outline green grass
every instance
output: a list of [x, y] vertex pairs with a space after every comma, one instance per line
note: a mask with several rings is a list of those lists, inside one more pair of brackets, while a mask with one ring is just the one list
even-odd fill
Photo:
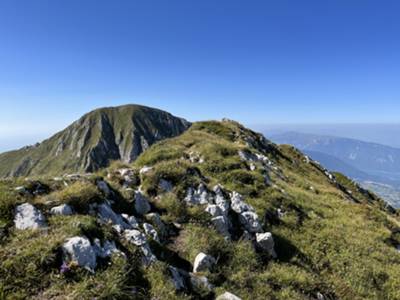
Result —
[[[228, 290], [244, 299], [315, 299], [319, 292], [329, 299], [400, 299], [400, 255], [394, 247], [400, 240], [397, 230], [400, 226], [399, 215], [389, 213], [379, 198], [362, 190], [352, 181], [340, 174], [335, 176], [342, 189], [328, 179], [318, 167], [306, 161], [301, 153], [292, 147], [267, 145], [254, 133], [233, 122], [197, 122], [186, 132], [179, 136], [156, 144], [144, 153], [131, 166], [136, 172], [145, 165], [153, 166], [153, 170], [140, 178], [140, 185], [167, 226], [174, 229], [164, 245], [152, 242], [153, 249], [162, 259], [148, 268], [141, 267], [138, 261], [140, 256], [137, 248], [117, 236], [110, 226], [99, 226], [94, 217], [86, 215], [88, 204], [104, 200], [92, 181], [78, 182], [67, 187], [51, 186], [52, 193], [42, 197], [23, 199], [14, 192], [9, 182], [0, 182], [0, 220], [7, 232], [0, 248], [0, 297], [15, 299], [31, 298], [50, 299], [200, 299], [199, 295], [189, 292], [175, 292], [166, 263], [181, 263], [186, 271], [191, 271], [188, 262], [192, 263], [200, 251], [217, 258], [217, 265], [211, 270], [203, 273], [215, 287], [216, 296]], [[252, 242], [239, 238], [229, 242], [216, 232], [202, 206], [188, 207], [183, 200], [188, 186], [196, 186], [203, 181], [210, 189], [219, 182], [229, 191], [238, 191], [245, 197], [245, 201], [253, 206], [263, 223], [264, 230], [273, 232], [278, 259], [273, 260], [255, 251]], [[81, 234], [94, 238], [115, 240], [127, 255], [127, 260], [114, 256], [109, 264], [101, 265], [94, 276], [78, 269], [71, 277], [60, 276], [59, 269], [59, 246], [68, 237]], [[29, 201], [47, 211], [49, 199], [53, 204], [70, 203], [81, 215], [66, 217], [48, 217], [49, 232], [15, 231], [12, 227], [12, 211], [17, 203]], [[267, 155], [281, 173], [269, 172], [273, 185], [265, 185], [263, 172], [259, 163], [255, 171], [250, 171], [248, 163], [239, 160], [238, 151], [243, 149]], [[119, 212], [132, 212], [132, 194], [122, 189], [120, 178], [114, 174], [110, 179], [110, 184], [118, 195], [114, 208]], [[165, 179], [173, 183], [174, 189], [168, 194], [158, 188], [159, 179]], [[105, 176], [124, 166], [116, 162], [107, 170], [100, 171], [99, 175]], [[189, 153], [197, 153], [204, 159], [204, 163], [190, 163]], [[279, 207], [285, 214], [280, 220], [264, 218], [273, 215]], [[346, 191], [351, 191], [352, 198]]]

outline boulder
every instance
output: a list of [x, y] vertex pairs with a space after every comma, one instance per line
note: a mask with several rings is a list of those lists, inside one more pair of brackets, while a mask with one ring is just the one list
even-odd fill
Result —
[[216, 260], [211, 256], [205, 254], [201, 252], [201, 253], [198, 254], [195, 259], [194, 264], [193, 272], [195, 273], [203, 271], [210, 270], [216, 262]]
[[82, 237], [76, 236], [78, 237], [73, 237], [69, 239], [63, 244], [62, 248], [64, 256], [64, 261], [71, 261], [76, 262], [79, 266], [85, 268], [93, 273], [96, 266], [96, 254], [94, 248], [86, 237]]
[[242, 299], [233, 294], [229, 292], [226, 292], [222, 294], [217, 297], [216, 300], [240, 300]]
[[274, 240], [272, 234], [269, 232], [265, 232], [267, 233], [256, 233], [256, 242], [259, 248], [268, 253], [271, 257], [276, 258], [277, 256], [274, 247]]
[[139, 191], [135, 191], [135, 195], [134, 197], [135, 201], [134, 203], [135, 211], [140, 215], [144, 215], [148, 213], [151, 209], [150, 203], [149, 202], [145, 196]]
[[42, 228], [47, 226], [45, 218], [43, 214], [36, 208], [32, 205], [28, 203], [24, 203], [16, 207], [15, 214], [14, 222], [17, 229], [25, 230], [26, 229], [37, 229]]
[[115, 225], [119, 226], [122, 230], [127, 229], [131, 229], [131, 226], [126, 222], [124, 220], [121, 215], [115, 213], [109, 205], [105, 203], [102, 204], [97, 207], [98, 211], [98, 215], [101, 220], [106, 223], [110, 222]]
[[64, 204], [51, 208], [50, 213], [53, 215], [72, 215], [73, 213], [72, 207], [67, 204]]
[[239, 220], [246, 230], [252, 233], [260, 232], [262, 231], [262, 227], [259, 221], [258, 216], [257, 214], [251, 211], [245, 211], [239, 215]]

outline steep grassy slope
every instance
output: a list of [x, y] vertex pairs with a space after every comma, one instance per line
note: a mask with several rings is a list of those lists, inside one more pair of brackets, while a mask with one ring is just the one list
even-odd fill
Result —
[[[25, 197], [16, 194], [14, 187], [25, 182], [3, 181], [0, 186], [1, 235], [0, 254], [0, 298], [74, 299], [212, 299], [228, 290], [243, 299], [400, 299], [400, 255], [396, 248], [400, 241], [398, 216], [387, 208], [380, 199], [364, 190], [340, 174], [332, 175], [292, 147], [286, 146], [277, 147], [258, 135], [231, 121], [194, 123], [189, 130], [177, 137], [159, 142], [148, 149], [130, 166], [116, 164], [86, 179], [81, 179], [74, 183], [65, 180], [67, 187], [61, 182], [42, 179], [50, 192], [40, 196]], [[190, 205], [184, 200], [190, 187], [197, 187], [202, 182], [210, 192], [216, 184], [221, 184], [226, 193], [239, 192], [248, 204], [253, 206], [262, 224], [262, 231], [271, 232], [275, 242], [276, 259], [255, 248], [254, 236], [250, 236], [239, 226], [232, 215], [231, 239], [224, 238], [215, 228], [203, 205]], [[113, 200], [112, 208], [117, 212], [136, 216], [141, 224], [147, 217], [134, 213], [133, 189], [141, 190], [150, 199], [152, 212], [157, 212], [168, 229], [158, 241], [150, 239], [150, 247], [158, 260], [147, 266], [140, 264], [138, 247], [129, 243], [108, 224], [102, 224], [94, 214], [88, 214], [87, 207], [92, 202], [101, 203], [105, 198]], [[115, 255], [97, 267], [94, 275], [75, 267], [67, 273], [60, 273], [61, 258], [60, 247], [67, 238], [75, 235], [85, 235], [91, 239], [114, 240], [126, 258]], [[191, 272], [193, 261], [200, 251], [216, 257], [216, 266], [202, 273], [215, 288], [199, 290], [190, 285], [176, 292], [169, 267], [173, 266], [183, 272]], [[48, 218], [49, 227], [43, 231], [19, 231], [14, 228], [12, 220], [15, 205], [27, 201], [36, 205]], [[46, 213], [52, 206], [67, 202], [79, 213], [69, 216], [51, 216]], [[105, 195], [96, 189], [95, 182], [101, 177], [106, 178], [113, 191], [111, 195]], [[128, 183], [119, 170], [123, 167], [130, 167], [132, 175]], [[167, 193], [161, 182], [169, 182], [174, 188]], [[153, 167], [139, 173], [144, 166]], [[256, 154], [265, 159], [256, 160]]]
[[91, 172], [100, 168], [108, 166], [109, 162], [113, 160], [121, 160], [125, 162], [132, 162], [144, 150], [156, 141], [180, 134], [188, 127], [189, 123], [166, 112], [151, 108], [135, 105], [127, 105], [118, 107], [99, 109], [89, 113], [64, 130], [51, 137], [40, 144], [5, 153], [0, 155], [0, 177], [37, 175], [44, 174], [62, 174], [66, 172]]

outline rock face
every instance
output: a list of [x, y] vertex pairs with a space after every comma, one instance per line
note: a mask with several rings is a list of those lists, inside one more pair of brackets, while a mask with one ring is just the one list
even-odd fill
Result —
[[0, 177], [54, 174], [90, 172], [96, 171], [100, 168], [108, 166], [111, 161], [118, 160], [128, 163], [133, 161], [152, 144], [160, 140], [176, 136], [185, 131], [191, 125], [187, 121], [160, 110], [137, 105], [128, 105], [124, 106], [98, 109], [87, 114], [62, 131], [41, 143], [36, 145], [5, 153], [0, 155]]
[[195, 259], [194, 264], [193, 272], [195, 273], [203, 271], [210, 270], [212, 267], [216, 262], [216, 260], [211, 256], [205, 254], [201, 252], [201, 253], [198, 254]]
[[71, 261], [75, 262], [80, 266], [85, 268], [92, 272], [93, 272], [96, 266], [96, 253], [94, 248], [86, 237], [74, 237], [69, 239], [63, 244], [62, 248], [64, 255], [65, 261]]
[[25, 230], [26, 229], [38, 229], [44, 227], [46, 227], [46, 223], [45, 218], [41, 212], [36, 208], [32, 205], [28, 203], [26, 203], [16, 207], [15, 214], [14, 223], [17, 229]]

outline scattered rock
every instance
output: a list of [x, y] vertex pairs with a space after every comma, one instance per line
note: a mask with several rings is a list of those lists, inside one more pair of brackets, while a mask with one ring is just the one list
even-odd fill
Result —
[[144, 166], [140, 169], [139, 174], [143, 175], [141, 174], [145, 174], [149, 172], [153, 169], [153, 167], [145, 166]]
[[69, 239], [63, 244], [62, 248], [64, 255], [65, 261], [70, 261], [77, 262], [78, 266], [83, 267], [93, 273], [96, 266], [96, 254], [93, 246], [91, 245], [89, 240], [85, 237], [81, 237], [77, 236]]
[[320, 300], [325, 300], [325, 299], [324, 295], [319, 292], [317, 294], [317, 299]]
[[144, 256], [143, 257], [143, 261], [144, 265], [148, 265], [147, 266], [156, 261], [158, 260], [151, 250], [148, 244], [147, 243], [142, 246], [141, 247], [142, 252]]
[[225, 293], [217, 297], [216, 300], [240, 300], [242, 299], [233, 294], [229, 292], [225, 292]]
[[207, 212], [212, 216], [215, 217], [224, 215], [223, 212], [220, 207], [214, 204], [208, 204], [205, 210]]
[[136, 212], [140, 215], [144, 215], [148, 213], [151, 209], [150, 203], [149, 202], [145, 196], [139, 191], [135, 191], [135, 197], [134, 195], [135, 201], [135, 203], [134, 204]]
[[231, 206], [232, 210], [239, 214], [240, 214], [246, 211], [254, 211], [253, 207], [252, 207], [244, 202], [243, 199], [242, 195], [234, 191], [233, 190], [231, 197]]
[[211, 221], [215, 227], [218, 232], [226, 238], [229, 239], [231, 238], [230, 232], [229, 231], [230, 227], [230, 223], [227, 217], [223, 215], [219, 216], [218, 216], [211, 219]]
[[[106, 223], [110, 222], [115, 225], [119, 226], [122, 230], [127, 229], [129, 229], [132, 227], [126, 222], [125, 222], [121, 215], [116, 214], [108, 204], [104, 203], [100, 205], [99, 205], [97, 209], [98, 211], [98, 215], [101, 220]], [[121, 230], [117, 230], [120, 231], [122, 231]]]
[[145, 216], [147, 220], [151, 222], [158, 230], [161, 234], [162, 235], [166, 235], [167, 233], [167, 229], [164, 223], [161, 219], [160, 215], [157, 213], [150, 213]]
[[262, 250], [267, 252], [271, 257], [276, 258], [277, 256], [274, 247], [274, 242], [272, 234], [269, 232], [265, 232], [267, 233], [256, 233], [256, 240], [257, 244]]
[[210, 270], [212, 267], [216, 262], [216, 260], [211, 256], [205, 254], [201, 252], [201, 253], [198, 254], [195, 259], [194, 264], [193, 272], [195, 273], [203, 271]]
[[51, 208], [50, 213], [53, 215], [62, 215], [66, 216], [67, 215], [71, 215], [73, 214], [73, 210], [72, 207], [67, 204], [64, 204]]
[[204, 184], [200, 184], [197, 190], [191, 187], [188, 188], [186, 197], [184, 199], [187, 203], [192, 205], [205, 204], [209, 203], [211, 197], [205, 185]]
[[152, 237], [152, 239], [158, 242], [160, 242], [160, 240], [157, 232], [154, 227], [150, 224], [148, 223], [144, 223], [143, 226], [144, 231], [145, 229], [145, 233], [151, 237]]
[[255, 213], [251, 211], [245, 211], [239, 215], [239, 220], [246, 230], [252, 233], [260, 232], [262, 231], [262, 227], [258, 219], [258, 215]]
[[45, 218], [43, 214], [36, 208], [32, 205], [28, 203], [24, 203], [16, 207], [15, 214], [14, 222], [17, 229], [25, 230], [26, 229], [37, 229], [42, 228], [47, 226]]
[[132, 230], [125, 230], [124, 233], [125, 238], [130, 242], [137, 246], [141, 246], [146, 244], [147, 242], [146, 236], [138, 230], [134, 229]]
[[94, 241], [94, 245], [93, 247], [96, 254], [98, 256], [102, 258], [105, 258], [110, 256], [115, 253], [121, 254], [125, 256], [120, 250], [118, 250], [114, 241], [110, 241], [108, 240], [104, 241], [103, 246], [101, 246], [101, 243], [99, 239], [95, 239]]

